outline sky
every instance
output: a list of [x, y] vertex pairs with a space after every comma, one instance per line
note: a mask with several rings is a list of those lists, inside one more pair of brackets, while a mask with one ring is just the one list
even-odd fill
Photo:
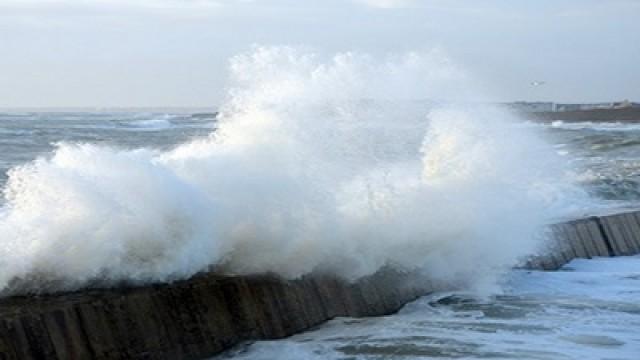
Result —
[[[438, 49], [492, 90], [494, 101], [535, 100], [566, 102], [590, 102], [628, 99], [640, 102], [640, 0], [333, 0], [0, 0], [0, 107], [127, 107], [172, 106], [215, 107], [223, 100], [230, 56], [250, 50], [253, 45], [279, 45], [302, 46], [327, 55], [347, 51], [365, 52], [375, 56]], [[545, 81], [543, 86], [531, 86], [533, 81]]]

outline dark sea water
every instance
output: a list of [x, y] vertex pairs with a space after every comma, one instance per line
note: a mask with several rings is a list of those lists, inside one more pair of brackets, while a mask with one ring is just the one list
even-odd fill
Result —
[[575, 164], [577, 180], [597, 198], [604, 200], [627, 202], [634, 202], [640, 199], [640, 123], [565, 123], [560, 120], [544, 126], [549, 138], [559, 153], [569, 158]]
[[[431, 358], [488, 359], [640, 359], [640, 257], [574, 261], [555, 273], [515, 271], [505, 275], [499, 287], [482, 295], [466, 293], [441, 293], [423, 297], [392, 316], [364, 319], [336, 319], [312, 331], [282, 340], [245, 344], [221, 356], [225, 358], [260, 359], [423, 359]], [[148, 148], [165, 150], [191, 139], [208, 136], [217, 126], [212, 114], [102, 112], [97, 113], [0, 113], [0, 187], [5, 184], [10, 169], [51, 154], [57, 143], [90, 143], [125, 149]], [[574, 177], [593, 198], [592, 207], [634, 206], [640, 199], [640, 124], [604, 123], [571, 123], [555, 122], [551, 124], [522, 123], [542, 132], [557, 152], [572, 162]]]
[[195, 137], [204, 137], [211, 133], [215, 126], [215, 120], [212, 114], [194, 113], [114, 112], [87, 113], [83, 112], [49, 112], [35, 113], [31, 112], [19, 113], [15, 112], [7, 113], [0, 112], [0, 186], [4, 184], [7, 178], [7, 172], [10, 168], [33, 160], [39, 156], [46, 156], [55, 148], [55, 144], [62, 142], [100, 144], [128, 149], [147, 147], [165, 150]]

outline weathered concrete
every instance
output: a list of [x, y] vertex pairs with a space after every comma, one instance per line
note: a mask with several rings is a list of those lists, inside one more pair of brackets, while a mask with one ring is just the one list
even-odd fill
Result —
[[596, 252], [594, 256], [598, 256], [605, 257], [613, 255], [609, 249], [608, 244], [602, 231], [599, 224], [599, 219], [594, 217], [583, 220], [583, 222], [588, 230], [589, 235], [595, 246]]
[[388, 314], [396, 311], [404, 304], [432, 290], [429, 284], [408, 281], [409, 275], [388, 270], [351, 285], [332, 277], [315, 276], [293, 281], [284, 281], [272, 276], [236, 277], [224, 277], [208, 274], [178, 283], [126, 289], [106, 289], [37, 297], [13, 297], [0, 300], [0, 359], [200, 359], [222, 351], [244, 340], [280, 338], [308, 329], [336, 316], [368, 316]]
[[[199, 359], [209, 357], [245, 340], [282, 338], [313, 327], [336, 316], [369, 316], [393, 313], [409, 301], [443, 287], [388, 269], [351, 285], [334, 277], [316, 275], [293, 281], [286, 281], [273, 276], [221, 276], [213, 274], [202, 274], [191, 279], [168, 284], [129, 288], [97, 289], [54, 295], [4, 298], [0, 300], [0, 359]], [[524, 268], [554, 271], [575, 258], [627, 255], [640, 252], [640, 212], [630, 212], [586, 218], [550, 225], [546, 249], [541, 254], [530, 258]]]
[[573, 220], [551, 225], [546, 246], [540, 254], [532, 257], [525, 263], [524, 268], [540, 270], [556, 270], [572, 260], [578, 258], [584, 258], [633, 255], [640, 253], [640, 211], [631, 210], [624, 212]]

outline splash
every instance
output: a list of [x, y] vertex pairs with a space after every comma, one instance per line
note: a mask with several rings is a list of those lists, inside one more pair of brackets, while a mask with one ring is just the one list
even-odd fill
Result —
[[0, 212], [0, 287], [6, 291], [56, 291], [99, 283], [173, 281], [208, 269], [237, 274], [274, 272], [291, 279], [314, 271], [334, 273], [351, 280], [367, 275], [385, 266], [419, 269], [444, 280], [472, 282], [491, 277], [499, 270], [513, 265], [518, 258], [534, 249], [536, 233], [574, 191], [563, 177], [563, 160], [530, 128], [513, 126], [513, 115], [496, 108], [454, 105], [473, 95], [468, 77], [439, 52], [388, 57], [382, 61], [366, 54], [342, 53], [328, 59], [287, 47], [257, 49], [232, 58], [229, 96], [221, 110], [218, 129], [207, 139], [192, 141], [167, 152], [144, 149], [128, 151], [89, 144], [59, 144], [52, 154], [11, 170], [5, 191], [6, 203]]

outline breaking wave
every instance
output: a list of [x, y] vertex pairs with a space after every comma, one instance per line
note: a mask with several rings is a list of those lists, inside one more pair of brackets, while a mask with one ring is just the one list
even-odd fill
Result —
[[467, 76], [438, 52], [394, 56], [381, 60], [365, 54], [341, 53], [329, 59], [290, 48], [259, 48], [232, 58], [229, 97], [220, 110], [218, 128], [208, 139], [191, 141], [165, 153], [150, 149], [124, 150], [89, 144], [60, 143], [52, 154], [11, 170], [5, 192], [6, 202], [0, 213], [0, 287], [6, 291], [55, 291], [99, 283], [167, 281], [184, 278], [208, 269], [237, 274], [273, 272], [292, 279], [313, 271], [333, 273], [351, 280], [370, 274], [384, 266], [418, 269], [444, 280], [483, 283], [537, 247], [536, 236], [542, 224], [566, 209], [572, 198], [583, 194], [565, 179], [565, 163], [534, 129], [514, 125], [514, 115], [497, 108], [454, 105], [472, 94]]

